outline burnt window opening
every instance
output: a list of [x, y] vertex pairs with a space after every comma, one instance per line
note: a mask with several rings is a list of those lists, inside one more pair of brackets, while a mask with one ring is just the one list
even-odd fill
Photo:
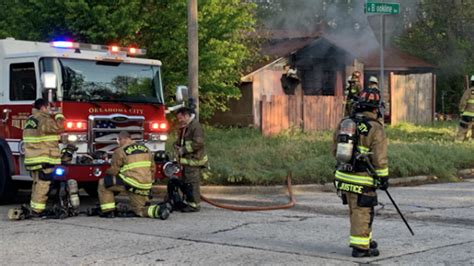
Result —
[[34, 63], [18, 63], [10, 65], [10, 100], [15, 101], [27, 101], [36, 99], [36, 86], [37, 88], [36, 80], [36, 76]]

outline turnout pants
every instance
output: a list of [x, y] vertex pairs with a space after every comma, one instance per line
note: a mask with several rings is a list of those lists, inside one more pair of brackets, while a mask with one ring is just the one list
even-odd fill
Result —
[[376, 192], [369, 192], [361, 194], [357, 194], [348, 192], [344, 192], [343, 195], [345, 195], [349, 206], [350, 216], [350, 222], [351, 226], [350, 231], [350, 246], [365, 250], [369, 249], [370, 242], [372, 239], [372, 225], [374, 218], [374, 208], [377, 204], [377, 196]]
[[201, 167], [189, 166], [185, 165], [184, 167], [183, 165], [183, 179], [182, 179], [184, 183], [187, 183], [192, 185], [192, 193], [194, 200], [195, 204], [200, 204], [200, 185], [201, 173], [202, 169]]
[[30, 172], [33, 181], [32, 188], [32, 192], [31, 196], [30, 207], [34, 212], [39, 213], [43, 212], [46, 208], [46, 204], [48, 199], [48, 194], [50, 189], [51, 181], [50, 175], [54, 169], [51, 168], [44, 169], [36, 170]]
[[456, 138], [456, 140], [461, 141], [465, 141], [470, 139], [468, 138], [473, 138], [474, 136], [471, 134], [473, 134], [474, 122], [474, 117], [462, 116], [460, 120], [460, 124], [458, 130]]
[[112, 185], [107, 182], [104, 183], [104, 178], [100, 178], [98, 186], [98, 194], [100, 203], [101, 211], [104, 212], [108, 212], [115, 211], [116, 208], [114, 192], [126, 192], [129, 198], [130, 202], [130, 207], [133, 212], [138, 216], [143, 217], [154, 217], [154, 212], [158, 206], [154, 205], [149, 207], [149, 197], [146, 195], [140, 195], [129, 191], [120, 178], [116, 177], [104, 177], [107, 178], [112, 178], [113, 180]]

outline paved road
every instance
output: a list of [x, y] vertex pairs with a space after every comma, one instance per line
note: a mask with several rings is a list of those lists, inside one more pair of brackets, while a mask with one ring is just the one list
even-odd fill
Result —
[[[61, 220], [32, 220], [13, 222], [5, 219], [8, 208], [13, 206], [0, 206], [0, 265], [35, 264], [115, 264], [204, 264], [208, 265], [237, 264], [243, 265], [278, 264], [340, 264], [347, 265], [364, 263], [390, 265], [465, 265], [474, 264], [474, 179], [460, 183], [438, 184], [409, 187], [392, 188], [390, 192], [406, 215], [416, 235], [412, 238], [387, 198], [383, 193], [379, 193], [379, 201], [383, 204], [377, 208], [377, 216], [374, 225], [374, 235], [380, 246], [381, 256], [367, 259], [355, 259], [350, 256], [350, 250], [347, 246], [349, 226], [346, 207], [341, 205], [336, 195], [332, 193], [307, 193], [297, 195], [298, 206], [290, 210], [280, 211], [243, 213], [217, 209], [205, 204], [201, 212], [191, 214], [175, 213], [166, 221], [138, 218], [103, 219], [96, 217], [78, 217]], [[286, 200], [283, 196], [245, 195], [226, 199], [244, 202], [282, 202]], [[85, 205], [92, 205], [94, 200], [83, 198]], [[211, 195], [217, 198], [222, 195]]]

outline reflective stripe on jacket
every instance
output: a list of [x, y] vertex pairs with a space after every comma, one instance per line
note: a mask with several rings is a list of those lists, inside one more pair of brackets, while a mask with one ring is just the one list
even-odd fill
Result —
[[459, 108], [460, 106], [461, 115], [463, 116], [474, 117], [474, 87], [471, 87], [465, 91], [461, 99]]
[[197, 119], [193, 118], [191, 122], [186, 126], [179, 129], [178, 135], [178, 139], [177, 143], [179, 146], [184, 148], [184, 152], [180, 160], [181, 165], [197, 166], [206, 166], [208, 163], [208, 157], [206, 154], [204, 146], [204, 133], [202, 127]]
[[30, 117], [26, 121], [23, 131], [23, 141], [25, 145], [25, 165], [28, 170], [40, 170], [42, 164], [60, 164], [60, 152], [58, 144], [59, 138], [59, 134], [64, 131], [63, 122], [62, 120], [64, 116], [57, 114], [57, 120], [54, 119], [47, 113], [34, 108]]
[[112, 155], [111, 167], [106, 172], [107, 174], [120, 177], [124, 182], [126, 184], [134, 188], [142, 190], [147, 190], [151, 189], [156, 169], [153, 156], [147, 147], [143, 145], [131, 142], [127, 145], [117, 148]]
[[[358, 126], [359, 138], [356, 148], [357, 151], [362, 154], [368, 154], [371, 163], [375, 169], [375, 178], [388, 177], [389, 174], [387, 152], [387, 141], [384, 130], [383, 125], [374, 120], [377, 118], [376, 114], [369, 112], [364, 112], [363, 115], [370, 120], [366, 123]], [[351, 186], [346, 186], [340, 185], [343, 183], [357, 185], [367, 187], [375, 187], [377, 182], [368, 173], [362, 172], [351, 173], [340, 171], [336, 171], [335, 178], [341, 188], [345, 188], [353, 190], [358, 190]], [[336, 139], [334, 139], [334, 143], [336, 146]], [[355, 192], [353, 191], [345, 190], [349, 192]]]

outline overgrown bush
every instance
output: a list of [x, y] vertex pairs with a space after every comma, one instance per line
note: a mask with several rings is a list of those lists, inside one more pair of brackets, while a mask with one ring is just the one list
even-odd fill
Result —
[[[333, 132], [295, 133], [288, 132], [274, 137], [263, 137], [257, 129], [245, 128], [236, 128], [220, 129], [206, 126], [206, 146], [210, 159], [210, 177], [203, 182], [209, 184], [247, 184], [264, 185], [283, 184], [288, 171], [292, 172], [293, 182], [298, 184], [317, 183], [329, 182], [333, 179], [335, 160], [331, 153], [332, 137]], [[386, 132], [389, 139], [389, 159], [390, 177], [399, 177], [419, 175], [435, 175], [441, 178], [449, 178], [456, 174], [457, 169], [470, 167], [474, 167], [474, 143], [453, 143], [456, 130], [456, 123], [438, 123], [432, 126], [419, 126], [405, 123], [392, 127], [387, 125]]]

